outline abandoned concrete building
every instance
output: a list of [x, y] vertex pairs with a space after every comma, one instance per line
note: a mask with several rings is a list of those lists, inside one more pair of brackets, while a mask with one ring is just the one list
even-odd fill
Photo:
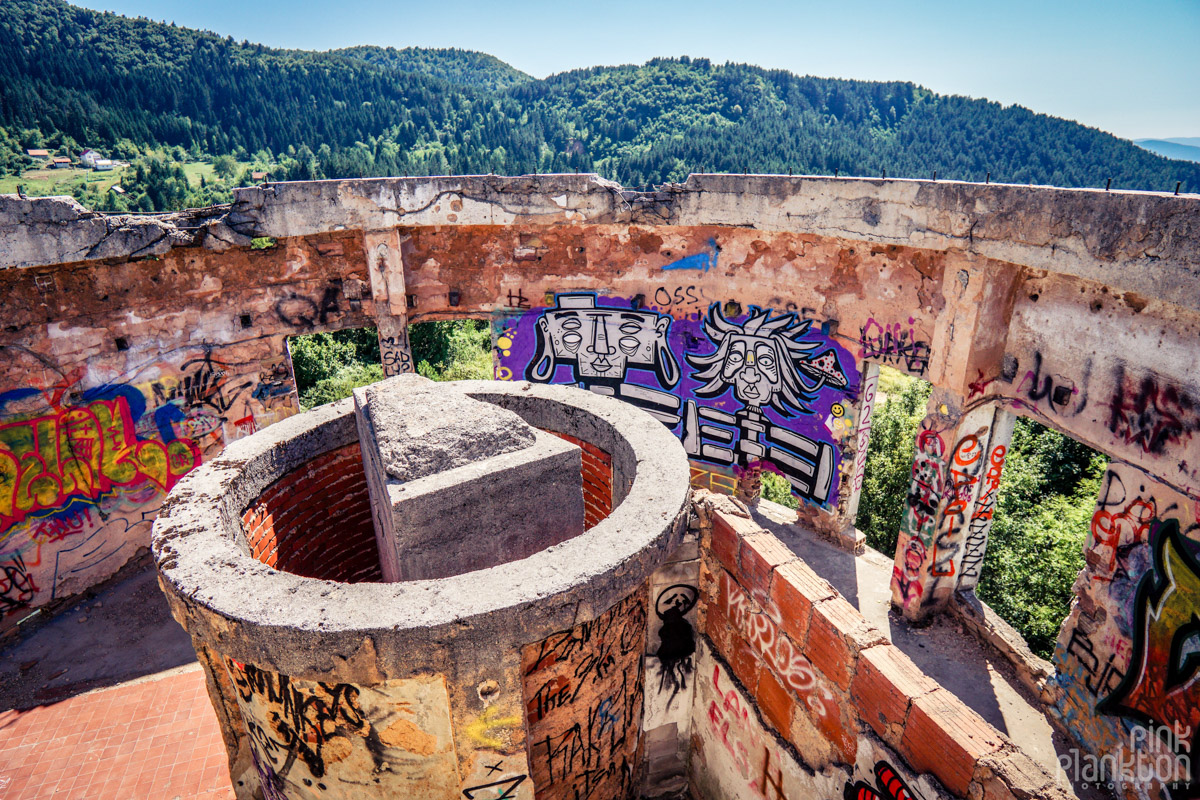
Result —
[[[0, 198], [0, 279], [7, 320], [0, 335], [0, 633], [71, 602], [150, 547], [173, 615], [191, 637], [219, 723], [237, 798], [569, 799], [689, 796], [700, 800], [1092, 797], [1067, 764], [1108, 759], [1102, 790], [1126, 798], [1200, 797], [1191, 748], [1200, 700], [1200, 196], [919, 181], [701, 174], [653, 192], [632, 192], [592, 175], [349, 180], [274, 184], [236, 190], [232, 206], [161, 215], [103, 216], [63, 198]], [[1020, 414], [1063, 432], [1109, 458], [1071, 608], [1048, 663], [976, 597], [1009, 436]], [[868, 550], [855, 526], [881, 364], [927, 380], [935, 387], [916, 440], [904, 521], [895, 553]], [[364, 326], [377, 328], [386, 379], [339, 402], [300, 414], [287, 337]], [[437, 384], [414, 375], [408, 325], [453, 317], [490, 321], [496, 380]], [[757, 499], [763, 469], [782, 475], [801, 502], [797, 512]], [[969, 649], [1004, 668], [960, 668]]]

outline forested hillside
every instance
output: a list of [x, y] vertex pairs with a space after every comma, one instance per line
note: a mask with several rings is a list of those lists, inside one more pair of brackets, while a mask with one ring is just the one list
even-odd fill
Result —
[[401, 49], [373, 46], [358, 46], [331, 51], [335, 55], [340, 55], [397, 71], [426, 74], [445, 80], [450, 83], [492, 90], [501, 90], [534, 78], [487, 54], [455, 48], [422, 48], [410, 47]]
[[[690, 172], [757, 172], [930, 177], [1007, 182], [1084, 186], [1145, 189], [1200, 189], [1200, 164], [1170, 161], [1091, 127], [981, 100], [938, 95], [913, 84], [822, 79], [743, 65], [715, 65], [703, 59], [654, 60], [642, 66], [596, 67], [535, 80], [490, 56], [466, 51], [358, 47], [329, 52], [279, 50], [181, 27], [76, 8], [58, 0], [6, 0], [0, 7], [0, 172], [15, 176], [34, 166], [23, 151], [43, 147], [71, 157], [87, 146], [142, 164], [141, 176], [171, 175], [170, 163], [231, 156], [243, 165], [240, 181], [261, 170], [272, 180], [397, 175], [594, 171], [633, 187], [683, 179]], [[82, 200], [148, 210], [225, 199], [236, 175], [189, 191], [153, 191], [140, 184], [123, 198], [77, 192]]]

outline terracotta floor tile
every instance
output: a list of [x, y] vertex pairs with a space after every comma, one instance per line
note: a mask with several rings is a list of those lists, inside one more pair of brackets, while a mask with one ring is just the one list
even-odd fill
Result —
[[209, 703], [201, 670], [190, 670], [149, 681], [110, 688], [21, 712], [0, 711], [0, 773], [12, 779], [2, 796], [7, 800], [127, 800], [134, 798], [173, 800], [230, 800], [234, 797], [216, 718]]

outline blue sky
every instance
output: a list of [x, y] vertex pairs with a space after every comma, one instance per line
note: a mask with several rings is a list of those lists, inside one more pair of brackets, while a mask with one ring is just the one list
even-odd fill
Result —
[[1200, 0], [981, 2], [842, 0], [771, 2], [765, 0], [657, 2], [647, 0], [499, 2], [482, 0], [321, 0], [76, 0], [77, 5], [201, 28], [273, 46], [323, 50], [358, 44], [465, 48], [487, 52], [536, 77], [581, 67], [643, 62], [657, 56], [708, 57], [715, 62], [734, 61], [825, 77], [913, 81], [941, 93], [983, 97], [1078, 121], [1129, 138], [1200, 136]]

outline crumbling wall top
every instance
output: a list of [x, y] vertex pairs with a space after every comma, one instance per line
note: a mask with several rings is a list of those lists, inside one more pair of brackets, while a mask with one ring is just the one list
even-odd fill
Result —
[[1200, 311], [1200, 301], [1190, 287], [1200, 272], [1200, 196], [939, 181], [801, 176], [703, 174], [648, 192], [633, 192], [594, 175], [466, 176], [361, 179], [278, 183], [236, 189], [233, 205], [161, 215], [106, 215], [87, 211], [70, 198], [23, 199], [0, 195], [0, 267], [27, 267], [159, 255], [172, 247], [201, 246], [216, 250], [249, 245], [252, 237], [295, 237], [342, 230], [386, 230], [398, 227], [592, 224], [696, 226], [717, 225], [828, 236], [873, 243], [959, 251], [1029, 267], [1074, 275]]

